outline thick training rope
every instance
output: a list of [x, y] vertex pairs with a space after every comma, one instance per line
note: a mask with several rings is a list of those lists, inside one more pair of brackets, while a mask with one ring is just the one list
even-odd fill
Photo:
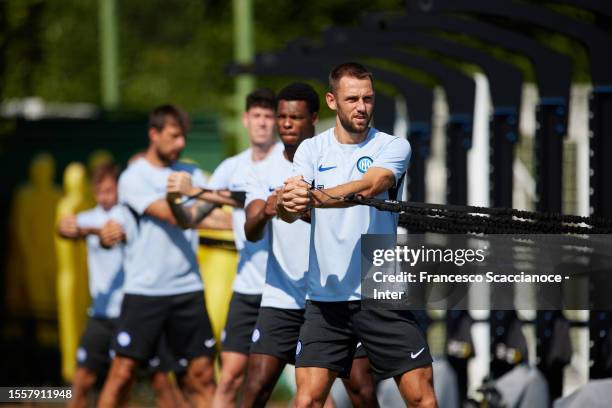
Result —
[[[399, 213], [399, 225], [413, 231], [426, 231], [452, 233], [503, 234], [535, 234], [539, 233], [556, 234], [612, 234], [612, 219], [600, 217], [587, 217], [554, 213], [535, 212], [506, 208], [494, 208], [410, 202], [370, 198], [357, 194], [350, 194], [344, 197], [331, 195], [322, 189], [315, 186], [313, 181], [310, 185], [310, 190], [316, 190], [320, 192], [330, 200], [341, 201], [373, 207], [379, 210]], [[182, 200], [181, 205], [199, 197], [206, 192], [215, 192], [215, 190], [203, 189], [197, 193]], [[237, 201], [244, 201], [245, 191], [230, 191], [230, 197]]]
[[545, 213], [503, 208], [494, 208], [409, 202], [368, 198], [358, 194], [350, 194], [344, 197], [333, 196], [318, 187], [312, 181], [310, 190], [317, 190], [330, 199], [374, 207], [382, 211], [386, 211], [400, 213], [399, 225], [414, 231], [432, 231], [453, 233], [512, 234], [533, 234], [537, 233], [560, 234], [607, 234], [612, 233], [612, 220], [600, 217], [586, 217], [553, 213]]
[[203, 194], [207, 192], [212, 192], [215, 190], [211, 190], [202, 188], [198, 193], [182, 198], [178, 197], [174, 202], [178, 205], [182, 205], [187, 203], [199, 197]]
[[502, 208], [490, 208], [480, 207], [407, 202], [369, 198], [356, 194], [352, 194], [342, 198], [347, 202], [374, 207], [380, 210], [400, 213], [400, 225], [418, 230], [433, 230], [458, 233], [470, 232], [491, 234], [496, 233], [523, 233], [590, 234], [612, 234], [612, 220], [600, 217], [585, 217], [552, 213], [544, 213]]

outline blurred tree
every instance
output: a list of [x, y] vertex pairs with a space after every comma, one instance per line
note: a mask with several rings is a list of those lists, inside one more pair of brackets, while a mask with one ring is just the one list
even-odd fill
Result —
[[39, 0], [5, 1], [8, 43], [6, 49], [5, 87], [2, 91], [2, 99], [19, 97], [40, 96], [48, 100], [98, 102], [99, 94], [97, 60], [98, 56], [96, 18], [96, 3], [73, 0], [44, 1]]
[[[216, 112], [222, 114], [229, 112], [233, 85], [232, 79], [225, 74], [223, 67], [232, 60], [232, 16], [230, 3], [222, 0], [151, 0], [145, 3], [137, 0], [123, 0], [118, 3], [120, 74], [122, 109], [130, 111], [146, 112], [152, 105], [171, 101], [183, 106], [191, 112]], [[0, 22], [4, 21], [5, 29], [0, 40], [0, 45], [5, 44], [5, 86], [0, 88], [0, 99], [37, 96], [54, 101], [73, 101], [99, 103], [99, 71], [97, 3], [77, 0], [0, 0], [4, 12]], [[288, 39], [300, 36], [316, 37], [321, 30], [332, 24], [355, 24], [362, 12], [378, 10], [403, 10], [403, 0], [358, 0], [348, 3], [343, 0], [300, 2], [290, 0], [254, 1], [256, 45], [258, 50], [276, 49], [285, 45]]]
[[0, 1], [0, 95], [2, 95], [5, 84], [6, 55], [6, 50], [8, 42], [8, 25], [6, 9], [6, 1]]
[[[150, 0], [144, 3], [138, 0], [123, 0], [118, 2], [120, 75], [122, 110], [145, 112], [153, 105], [170, 101], [182, 105], [192, 113], [215, 112], [224, 116], [232, 111], [233, 79], [225, 74], [224, 66], [232, 60], [233, 51], [231, 3], [223, 0]], [[4, 86], [0, 85], [0, 99], [36, 95], [52, 101], [80, 101], [98, 103], [100, 99], [97, 2], [77, 0], [0, 0], [0, 53], [3, 53]], [[331, 25], [357, 25], [362, 12], [387, 10], [403, 13], [404, 0], [317, 0], [309, 2], [299, 2], [292, 0], [254, 0], [256, 47], [258, 51], [279, 49], [292, 39], [302, 36], [316, 39], [321, 31]], [[577, 80], [588, 80], [588, 62], [579, 46], [562, 36], [515, 24], [513, 28], [526, 32], [553, 47], [577, 57]], [[593, 16], [587, 12], [576, 13], [566, 7], [556, 7], [555, 11], [569, 13], [584, 21], [593, 21]], [[258, 84], [276, 88], [286, 83], [286, 79], [261, 78]], [[507, 21], [494, 21], [498, 24], [507, 25]]]

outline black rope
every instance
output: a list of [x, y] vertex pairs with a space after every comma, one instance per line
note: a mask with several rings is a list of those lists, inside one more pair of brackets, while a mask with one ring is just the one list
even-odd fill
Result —
[[368, 198], [358, 194], [350, 194], [344, 197], [332, 196], [321, 188], [315, 187], [314, 179], [310, 184], [310, 190], [317, 190], [330, 199], [374, 207], [379, 210], [400, 213], [399, 225], [408, 228], [412, 231], [431, 231], [451, 233], [504, 234], [535, 234], [539, 233], [558, 234], [612, 234], [612, 219], [600, 217], [587, 217], [554, 213], [533, 212], [508, 208], [494, 208], [409, 202]]
[[205, 193], [208, 192], [212, 192], [213, 190], [206, 189], [202, 188], [198, 193], [191, 195], [187, 196], [184, 200], [182, 200], [180, 204], [184, 204], [190, 201], [199, 197]]
[[351, 194], [343, 198], [344, 201], [375, 207], [380, 210], [400, 213], [400, 225], [414, 230], [433, 231], [454, 233], [517, 234], [551, 233], [560, 234], [612, 234], [612, 220], [600, 217], [586, 217], [553, 213], [544, 213], [502, 208], [491, 208], [471, 206], [446, 205], [425, 203], [405, 202], [369, 198], [356, 194]]

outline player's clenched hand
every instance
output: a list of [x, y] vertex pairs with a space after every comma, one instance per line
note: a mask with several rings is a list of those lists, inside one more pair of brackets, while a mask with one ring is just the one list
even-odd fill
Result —
[[179, 172], [174, 172], [169, 175], [167, 183], [167, 193], [174, 195], [185, 195], [187, 196], [191, 194], [193, 188], [191, 175], [186, 172], [183, 171]]
[[110, 247], [115, 245], [123, 240], [124, 234], [123, 229], [121, 225], [115, 221], [110, 220], [100, 229], [100, 240], [102, 245], [106, 247]]
[[59, 223], [58, 228], [60, 235], [67, 238], [78, 238], [78, 229], [76, 217], [75, 215], [67, 215], [62, 217]]
[[310, 185], [303, 180], [302, 176], [294, 176], [287, 180], [286, 180], [282, 190], [280, 203], [288, 212], [302, 212], [308, 210], [311, 206], [311, 199], [309, 191]]

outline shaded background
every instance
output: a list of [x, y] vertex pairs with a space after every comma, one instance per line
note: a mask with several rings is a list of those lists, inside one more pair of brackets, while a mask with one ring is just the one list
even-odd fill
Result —
[[[114, 18], [104, 18], [106, 1], [54, 0], [0, 0], [0, 232], [0, 251], [3, 260], [0, 264], [0, 358], [3, 362], [0, 377], [0, 385], [62, 384], [59, 350], [53, 332], [42, 345], [36, 327], [42, 323], [52, 332], [57, 323], [57, 315], [38, 316], [29, 309], [27, 299], [14, 292], [15, 278], [6, 274], [15, 191], [27, 181], [31, 161], [40, 152], [49, 152], [55, 161], [54, 184], [61, 187], [64, 170], [69, 163], [76, 161], [86, 163], [94, 151], [106, 149], [124, 166], [130, 156], [147, 147], [146, 114], [152, 107], [164, 103], [176, 103], [189, 112], [194, 123], [184, 155], [210, 173], [223, 158], [240, 151], [246, 140], [239, 120], [246, 92], [254, 86], [267, 86], [277, 90], [293, 77], [266, 76], [236, 78], [228, 74], [227, 67], [234, 62], [248, 62], [256, 52], [281, 50], [293, 39], [304, 38], [319, 42], [321, 32], [331, 26], [357, 26], [363, 13], [381, 11], [404, 14], [407, 6], [400, 0], [335, 0], [302, 2], [287, 0], [264, 1], [174, 0], [117, 0]], [[578, 115], [568, 132], [585, 136], [588, 129], [587, 101], [591, 80], [588, 54], [579, 42], [563, 35], [500, 18], [486, 18], [488, 23], [520, 32], [571, 58], [573, 86], [570, 110]], [[521, 70], [525, 81], [523, 108], [529, 114], [521, 116], [521, 136], [516, 148], [516, 154], [524, 169], [525, 184], [534, 180], [533, 133], [537, 123], [532, 109], [538, 96], [534, 70], [526, 57], [463, 35], [432, 31], [437, 36], [481, 49], [502, 60], [509, 61]], [[436, 88], [433, 124], [445, 121], [444, 96], [436, 79], [426, 72], [365, 56], [364, 61]], [[612, 26], [609, 19], [591, 12], [552, 2], [532, 0], [521, 2], [535, 4], [598, 27], [612, 35]], [[577, 214], [574, 144], [567, 140], [564, 172], [563, 211]], [[434, 59], [471, 76], [480, 71], [477, 67], [448, 58], [419, 47], [406, 47], [405, 52]], [[438, 315], [438, 323], [431, 326], [432, 348], [443, 354], [445, 326]], [[515, 208], [535, 209], [534, 198], [523, 184], [515, 191], [521, 198]], [[441, 173], [428, 188], [443, 187], [445, 174]], [[322, 96], [325, 88], [321, 82], [309, 81]], [[429, 201], [444, 202], [443, 194], [427, 195]], [[110, 75], [104, 66], [116, 56], [116, 64]], [[324, 124], [333, 114], [322, 103]], [[534, 314], [522, 316], [533, 323]], [[575, 369], [574, 378], [585, 373]], [[532, 325], [524, 331], [534, 335]], [[109, 29], [115, 36], [109, 40]]]

